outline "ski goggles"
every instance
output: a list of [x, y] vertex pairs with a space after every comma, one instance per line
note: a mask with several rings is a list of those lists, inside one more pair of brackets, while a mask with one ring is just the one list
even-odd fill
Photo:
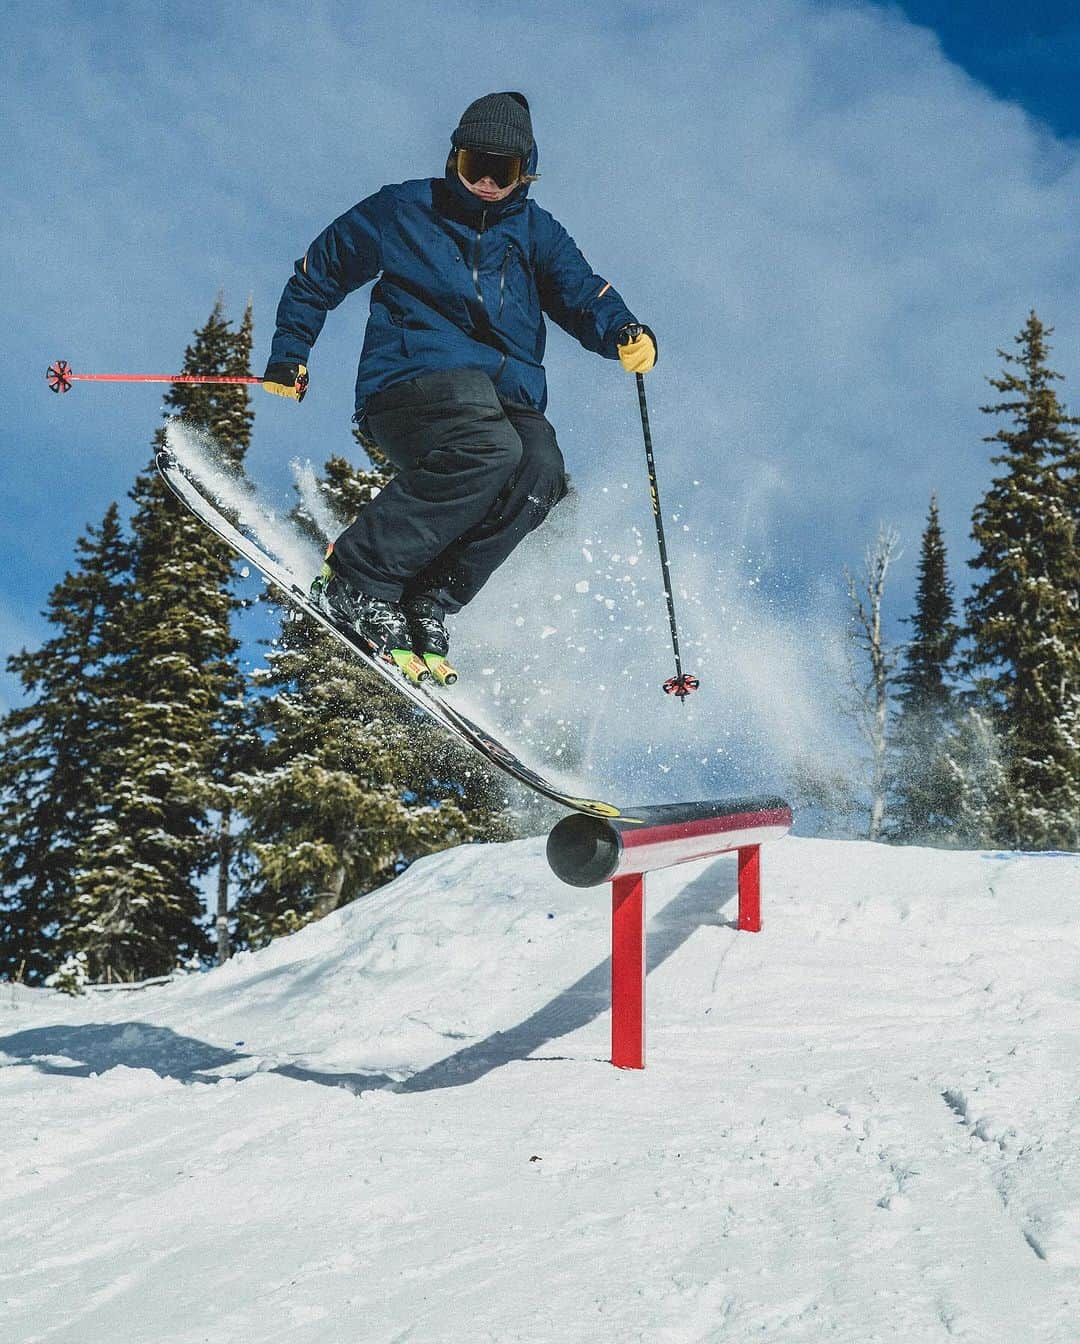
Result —
[[498, 154], [476, 149], [459, 148], [456, 155], [456, 167], [462, 178], [471, 185], [489, 177], [500, 188], [504, 189], [516, 183], [521, 177], [523, 165], [521, 156]]

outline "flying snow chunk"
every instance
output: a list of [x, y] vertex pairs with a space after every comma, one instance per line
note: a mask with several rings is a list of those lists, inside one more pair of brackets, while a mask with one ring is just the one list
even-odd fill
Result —
[[550, 626], [544, 626], [542, 630], [540, 638], [545, 639], [556, 633], [558, 628]]
[[247, 579], [250, 575], [251, 571], [249, 565], [244, 565], [240, 571], [240, 578]]
[[580, 594], [588, 593], [589, 589], [589, 584], [587, 580], [582, 580], [575, 584], [575, 591]]

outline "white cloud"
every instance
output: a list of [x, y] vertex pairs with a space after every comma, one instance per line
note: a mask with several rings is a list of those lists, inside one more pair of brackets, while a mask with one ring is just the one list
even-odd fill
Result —
[[[4, 457], [27, 498], [26, 530], [52, 529], [38, 592], [12, 593], [13, 608], [38, 606], [86, 519], [123, 491], [143, 458], [158, 406], [156, 393], [81, 388], [59, 400], [37, 388], [47, 359], [65, 354], [76, 367], [170, 365], [223, 284], [234, 312], [253, 293], [261, 359], [281, 284], [310, 237], [341, 209], [388, 180], [438, 171], [457, 112], [480, 91], [519, 86], [531, 97], [544, 174], [535, 191], [660, 337], [661, 363], [648, 382], [662, 488], [726, 574], [746, 574], [763, 562], [794, 604], [816, 609], [818, 588], [858, 557], [882, 516], [901, 525], [906, 543], [897, 594], [910, 584], [929, 493], [938, 490], [959, 580], [971, 508], [990, 479], [984, 380], [1033, 304], [1056, 328], [1055, 365], [1079, 379], [1077, 152], [950, 65], [929, 33], [876, 6], [771, 0], [684, 5], [440, 4], [392, 4], [274, 4], [160, 12], [116, 6], [104, 36], [97, 12], [61, 7], [62, 41], [28, 9], [10, 16], [4, 112], [15, 179], [2, 240], [12, 314], [0, 352], [19, 397], [3, 428], [15, 444], [49, 447]], [[649, 526], [632, 383], [555, 332], [550, 343], [551, 413], [589, 514], [601, 485], [630, 481], [617, 523]], [[251, 470], [285, 493], [290, 459], [350, 451], [351, 384], [367, 296], [357, 296], [331, 316], [312, 362], [312, 392], [303, 408], [261, 402]], [[470, 616], [471, 629], [501, 618], [491, 605]], [[673, 563], [690, 573], [686, 545], [673, 538]]]

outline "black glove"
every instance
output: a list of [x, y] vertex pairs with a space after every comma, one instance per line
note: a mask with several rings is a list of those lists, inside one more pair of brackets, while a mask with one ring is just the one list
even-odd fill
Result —
[[268, 365], [262, 379], [262, 387], [270, 393], [299, 401], [303, 401], [308, 385], [308, 373], [305, 365], [296, 363], [272, 363]]

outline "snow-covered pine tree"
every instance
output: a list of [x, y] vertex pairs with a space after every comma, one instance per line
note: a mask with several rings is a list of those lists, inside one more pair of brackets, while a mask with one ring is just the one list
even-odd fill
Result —
[[[77, 907], [62, 933], [65, 949], [87, 952], [92, 980], [107, 976], [135, 979], [168, 972], [179, 962], [208, 951], [198, 880], [222, 849], [209, 813], [220, 806], [226, 747], [242, 697], [236, 643], [230, 629], [232, 554], [167, 492], [151, 463], [132, 489], [132, 575], [123, 606], [112, 683], [117, 728], [103, 762], [111, 780], [111, 793], [79, 855]], [[246, 387], [176, 385], [165, 398], [172, 414], [207, 432], [220, 447], [225, 464], [239, 465], [249, 442], [252, 417]], [[251, 343], [250, 307], [239, 330], [232, 331], [220, 301], [185, 353], [183, 372], [231, 375], [248, 372]], [[157, 431], [155, 448], [164, 441], [164, 430]]]
[[1004, 468], [974, 512], [972, 534], [980, 549], [970, 563], [983, 577], [966, 603], [970, 648], [966, 664], [979, 678], [1003, 737], [1008, 787], [999, 809], [999, 842], [1037, 848], [1080, 848], [1080, 561], [1075, 483], [1069, 467], [1077, 462], [1078, 440], [1073, 428], [1080, 420], [1066, 414], [1053, 386], [1063, 376], [1048, 368], [1047, 330], [1033, 310], [1016, 340], [1020, 353], [998, 352], [1006, 365], [1000, 377], [988, 380], [1004, 399], [982, 408], [987, 414], [1010, 416], [1010, 423], [985, 440], [1004, 447], [991, 461]]
[[913, 635], [902, 650], [900, 667], [895, 677], [897, 711], [890, 739], [892, 791], [889, 838], [902, 843], [941, 842], [950, 840], [955, 822], [956, 788], [952, 770], [946, 768], [944, 751], [958, 712], [954, 689], [955, 658], [960, 632], [956, 623], [954, 593], [948, 572], [946, 549], [936, 495], [931, 498], [928, 517], [921, 544], [914, 616], [910, 619]]
[[967, 849], [989, 849], [1000, 843], [1000, 818], [1002, 801], [1008, 794], [1008, 782], [999, 738], [989, 715], [970, 702], [960, 707], [937, 754], [943, 783], [951, 790], [949, 842], [957, 847]]
[[[245, 779], [243, 806], [247, 823], [241, 840], [249, 863], [238, 910], [239, 936], [255, 947], [321, 916], [382, 884], [418, 856], [471, 840], [508, 838], [500, 813], [505, 793], [501, 781], [469, 752], [451, 740], [332, 639], [285, 604], [281, 632], [257, 681], [259, 725], [266, 735], [265, 762]], [[318, 536], [311, 510], [327, 511], [342, 527], [387, 479], [373, 453], [374, 468], [362, 471], [338, 456], [327, 461], [317, 500], [301, 500], [295, 516]]]
[[0, 975], [38, 984], [57, 968], [65, 955], [56, 935], [71, 913], [77, 852], [89, 833], [103, 790], [101, 762], [104, 743], [112, 737], [114, 704], [105, 691], [117, 610], [122, 601], [130, 562], [129, 548], [122, 535], [117, 506], [111, 504], [99, 528], [91, 527], [77, 543], [78, 565], [60, 581], [49, 596], [45, 617], [58, 632], [34, 652], [24, 650], [8, 659], [8, 670], [17, 675], [28, 699], [0, 720]]

